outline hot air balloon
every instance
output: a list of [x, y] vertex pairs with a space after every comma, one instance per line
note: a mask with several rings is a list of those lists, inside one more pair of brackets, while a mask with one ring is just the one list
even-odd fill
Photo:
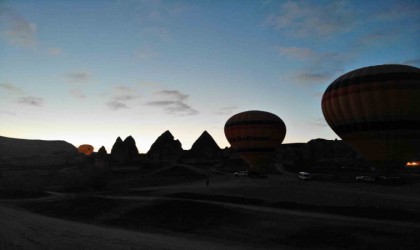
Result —
[[226, 138], [234, 150], [239, 153], [244, 160], [249, 164], [251, 171], [256, 172], [263, 176], [266, 165], [271, 156], [273, 156], [277, 148], [281, 145], [286, 133], [286, 127], [283, 121], [277, 116], [271, 113], [263, 111], [252, 110], [236, 114], [229, 118], [225, 125], [224, 130]]
[[81, 153], [85, 154], [86, 155], [91, 155], [93, 153], [94, 147], [91, 145], [87, 144], [83, 144], [78, 147], [78, 152]]
[[331, 83], [326, 90], [322, 98], [322, 111], [327, 122], [334, 132], [357, 151], [379, 171], [391, 173], [397, 171], [399, 167], [403, 167], [408, 161], [415, 159], [419, 160], [420, 152], [420, 72], [419, 68], [405, 65], [377, 65], [358, 69], [344, 74]]

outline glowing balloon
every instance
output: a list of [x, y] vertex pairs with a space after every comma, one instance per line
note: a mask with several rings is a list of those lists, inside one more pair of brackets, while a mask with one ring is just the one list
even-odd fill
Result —
[[252, 110], [236, 114], [227, 120], [224, 129], [225, 135], [232, 148], [241, 155], [244, 160], [249, 164], [252, 171], [263, 172], [270, 158], [281, 144], [286, 134], [286, 127], [283, 121], [277, 116], [269, 112]]
[[86, 155], [91, 155], [93, 153], [94, 147], [91, 145], [87, 144], [83, 144], [78, 147], [78, 152], [81, 153], [85, 154]]
[[358, 69], [344, 74], [331, 83], [324, 93], [322, 100], [322, 111], [327, 122], [337, 135], [359, 152], [379, 170], [392, 171], [402, 166], [409, 161], [420, 157], [420, 72], [419, 68], [403, 65], [379, 65]]

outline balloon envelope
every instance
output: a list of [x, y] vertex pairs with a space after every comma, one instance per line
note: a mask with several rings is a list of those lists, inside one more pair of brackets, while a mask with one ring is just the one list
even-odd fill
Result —
[[379, 65], [358, 69], [344, 74], [331, 83], [324, 93], [322, 100], [322, 111], [327, 122], [333, 131], [379, 169], [388, 170], [402, 166], [407, 162], [420, 156], [420, 72], [419, 68], [403, 65]]
[[94, 147], [91, 145], [87, 144], [83, 144], [78, 147], [78, 152], [81, 153], [85, 154], [86, 155], [91, 155], [93, 153]]
[[252, 110], [236, 114], [227, 120], [224, 129], [225, 135], [232, 148], [241, 155], [250, 166], [253, 171], [262, 172], [267, 163], [267, 162], [281, 144], [286, 134], [286, 127], [283, 121], [277, 116], [271, 113], [263, 111]]

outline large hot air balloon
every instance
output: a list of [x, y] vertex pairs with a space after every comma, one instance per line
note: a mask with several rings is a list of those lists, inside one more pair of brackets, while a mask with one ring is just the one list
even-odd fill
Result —
[[420, 154], [420, 68], [403, 65], [379, 65], [358, 69], [344, 74], [331, 83], [324, 93], [322, 100], [322, 111], [327, 122], [334, 132], [361, 154], [379, 170], [385, 172], [394, 172], [409, 161], [419, 160]]
[[286, 127], [283, 121], [277, 116], [269, 112], [253, 110], [239, 113], [232, 116], [226, 123], [224, 129], [225, 135], [232, 148], [241, 155], [244, 160], [249, 164], [252, 171], [264, 174], [264, 169], [270, 158], [281, 144], [286, 134]]
[[83, 144], [78, 147], [78, 152], [81, 153], [85, 154], [86, 155], [91, 155], [93, 153], [94, 147], [91, 145], [87, 144]]

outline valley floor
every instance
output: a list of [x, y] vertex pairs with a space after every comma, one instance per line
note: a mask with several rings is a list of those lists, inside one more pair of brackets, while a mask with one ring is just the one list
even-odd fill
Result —
[[0, 249], [152, 249], [416, 249], [420, 244], [418, 233], [420, 226], [420, 182], [397, 186], [362, 183], [349, 183], [309, 181], [299, 181], [295, 175], [271, 175], [266, 179], [257, 179], [227, 175], [212, 176], [208, 187], [204, 180], [200, 180], [162, 186], [146, 187], [73, 195], [52, 193], [50, 196], [31, 199], [2, 200], [0, 204]]

